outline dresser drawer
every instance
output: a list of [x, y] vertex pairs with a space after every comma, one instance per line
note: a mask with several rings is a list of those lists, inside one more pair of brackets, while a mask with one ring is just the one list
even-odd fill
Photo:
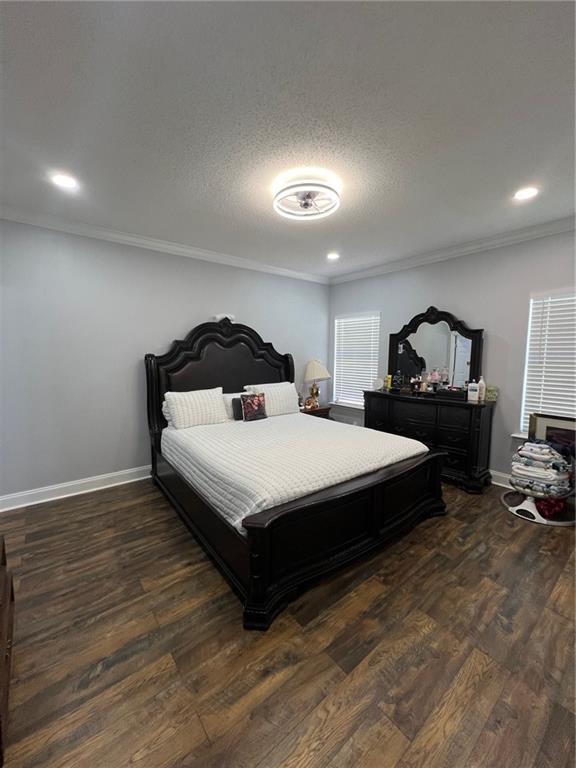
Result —
[[455, 406], [439, 406], [438, 411], [438, 425], [440, 426], [453, 427], [468, 431], [470, 427], [470, 423], [471, 411], [469, 407]]
[[443, 472], [462, 474], [466, 474], [467, 470], [468, 458], [466, 454], [449, 451], [444, 459], [443, 468]]
[[383, 417], [379, 415], [374, 414], [370, 412], [365, 412], [364, 425], [367, 428], [373, 429], [386, 432], [387, 431], [391, 431], [391, 429]]
[[366, 413], [375, 414], [379, 415], [382, 414], [387, 414], [389, 406], [389, 402], [385, 399], [381, 397], [372, 395], [365, 395], [365, 409]]
[[400, 423], [406, 420], [415, 421], [425, 424], [429, 424], [434, 425], [436, 421], [436, 409], [433, 403], [428, 404], [415, 402], [404, 402], [396, 401], [392, 403], [391, 412], [393, 423]]
[[435, 426], [410, 422], [408, 421], [400, 422], [395, 419], [392, 423], [390, 431], [398, 435], [418, 440], [429, 445], [434, 445], [435, 437]]
[[469, 432], [460, 430], [443, 427], [439, 427], [437, 430], [437, 444], [439, 448], [448, 449], [456, 449], [461, 451], [465, 451], [469, 450], [470, 440]]

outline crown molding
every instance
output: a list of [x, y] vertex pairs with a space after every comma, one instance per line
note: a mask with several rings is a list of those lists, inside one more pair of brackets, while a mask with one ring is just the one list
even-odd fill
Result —
[[0, 219], [85, 237], [228, 266], [271, 274], [278, 276], [322, 284], [340, 284], [427, 265], [460, 257], [572, 231], [576, 228], [574, 217], [568, 217], [468, 242], [450, 247], [387, 262], [365, 269], [348, 272], [331, 278], [264, 264], [252, 260], [173, 242], [122, 232], [101, 227], [69, 222], [52, 216], [34, 214], [3, 205], [0, 209]]
[[261, 272], [283, 277], [323, 284], [329, 284], [328, 277], [268, 265], [252, 260], [173, 242], [118, 231], [101, 227], [69, 222], [52, 216], [34, 214], [2, 205], [0, 209], [0, 219], [99, 240], [205, 261], [242, 269]]
[[366, 269], [351, 272], [341, 275], [331, 278], [331, 284], [340, 284], [427, 265], [516, 244], [572, 231], [576, 228], [574, 216], [564, 218], [472, 241], [451, 247], [392, 261]]

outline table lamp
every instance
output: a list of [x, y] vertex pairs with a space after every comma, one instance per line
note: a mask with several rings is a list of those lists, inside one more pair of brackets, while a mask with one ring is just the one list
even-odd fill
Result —
[[310, 410], [318, 409], [319, 405], [318, 398], [319, 394], [319, 390], [317, 382], [331, 379], [331, 375], [323, 364], [316, 360], [312, 360], [307, 363], [305, 371], [304, 378], [304, 382], [312, 382], [310, 389], [310, 396], [312, 403], [309, 407]]

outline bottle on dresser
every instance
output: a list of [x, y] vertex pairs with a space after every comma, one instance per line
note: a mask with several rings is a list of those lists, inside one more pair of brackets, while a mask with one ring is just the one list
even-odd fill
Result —
[[467, 392], [467, 398], [468, 402], [473, 403], [479, 403], [479, 386], [477, 382], [473, 379], [468, 385]]
[[478, 384], [478, 402], [483, 403], [486, 398], [486, 384], [482, 375], [480, 377]]

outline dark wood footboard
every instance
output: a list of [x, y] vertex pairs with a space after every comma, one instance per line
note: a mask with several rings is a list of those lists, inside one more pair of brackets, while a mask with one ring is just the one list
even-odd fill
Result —
[[430, 453], [423, 456], [401, 462], [371, 475], [367, 485], [364, 477], [355, 482], [342, 484], [340, 495], [337, 487], [330, 489], [330, 495], [316, 494], [320, 498], [309, 497], [302, 506], [286, 505], [244, 518], [243, 525], [248, 534], [250, 574], [244, 613], [245, 628], [266, 629], [300, 586], [340, 567], [401, 535], [426, 517], [445, 514], [440, 481], [443, 453]]
[[245, 518], [242, 523], [247, 535], [243, 536], [201, 497], [161, 454], [155, 456], [153, 477], [197, 539], [219, 568], [243, 603], [245, 628], [265, 630], [294, 595], [309, 582], [333, 571], [402, 535], [424, 518], [446, 513], [441, 491], [440, 476], [443, 453], [428, 453], [292, 502]]

